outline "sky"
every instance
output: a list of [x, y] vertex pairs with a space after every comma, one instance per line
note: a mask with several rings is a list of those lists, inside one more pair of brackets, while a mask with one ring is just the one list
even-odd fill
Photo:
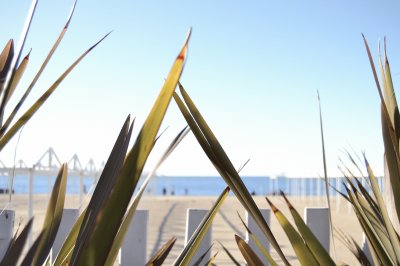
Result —
[[[112, 30], [112, 34], [79, 64], [35, 116], [1, 153], [0, 159], [8, 166], [22, 158], [29, 167], [34, 164], [51, 145], [62, 161], [67, 161], [77, 153], [84, 167], [91, 157], [97, 165], [106, 160], [125, 118], [129, 114], [136, 119], [132, 142], [139, 131], [184, 41], [189, 27], [193, 29], [189, 47], [189, 53], [181, 81], [215, 133], [234, 165], [238, 167], [250, 158], [241, 175], [323, 176], [323, 169], [317, 91], [321, 97], [328, 170], [329, 176], [339, 176], [339, 158], [346, 160], [345, 150], [361, 155], [364, 151], [377, 175], [383, 173], [383, 146], [381, 134], [379, 99], [361, 34], [366, 35], [376, 63], [378, 42], [386, 36], [388, 52], [395, 88], [400, 79], [399, 55], [400, 35], [398, 10], [400, 4], [394, 1], [130, 1], [109, 1], [79, 0], [67, 33], [25, 105], [25, 110], [48, 88], [77, 57], [105, 34]], [[32, 48], [29, 66], [10, 106], [14, 105], [37, 71], [64, 25], [73, 1], [40, 0], [23, 52], [24, 56]], [[157, 173], [163, 175], [216, 175], [217, 173], [201, 149], [193, 135], [189, 134]], [[0, 46], [4, 46], [11, 37], [18, 41], [30, 4], [28, 0], [2, 1]], [[168, 128], [150, 156], [146, 170], [150, 170], [169, 143], [186, 124], [175, 104], [172, 100], [161, 129]]]

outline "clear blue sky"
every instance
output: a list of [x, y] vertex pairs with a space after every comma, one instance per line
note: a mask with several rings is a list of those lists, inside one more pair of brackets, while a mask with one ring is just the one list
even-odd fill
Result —
[[[74, 153], [78, 153], [84, 165], [92, 156], [97, 164], [106, 159], [125, 117], [129, 114], [137, 118], [135, 135], [138, 132], [183, 42], [189, 28], [193, 27], [188, 59], [181, 81], [202, 112], [237, 167], [250, 157], [250, 162], [243, 171], [243, 175], [261, 175], [316, 176], [323, 175], [317, 97], [316, 90], [320, 91], [323, 111], [329, 175], [338, 175], [337, 165], [344, 149], [353, 149], [358, 152], [365, 151], [375, 171], [382, 174], [383, 149], [380, 127], [379, 100], [360, 32], [366, 35], [377, 61], [377, 41], [387, 35], [389, 57], [396, 86], [400, 78], [399, 56], [400, 34], [399, 3], [394, 1], [232, 1], [86, 1], [80, 0], [68, 32], [37, 86], [28, 103], [32, 102], [87, 48], [110, 30], [115, 31], [79, 65], [32, 120], [23, 130], [17, 150], [17, 160], [22, 158], [31, 166], [49, 146], [53, 147], [63, 161], [68, 161]], [[63, 27], [72, 2], [43, 0], [39, 4], [25, 48], [25, 53], [32, 47], [31, 62], [19, 89], [25, 89]], [[191, 134], [158, 172], [163, 174], [178, 175], [212, 175], [217, 174]], [[0, 45], [4, 46], [9, 38], [18, 39], [31, 1], [2, 1]], [[149, 167], [153, 164], [175, 134], [185, 126], [185, 121], [172, 101], [162, 128], [170, 127], [150, 158]], [[17, 141], [13, 141], [2, 153], [1, 160], [11, 165]]]

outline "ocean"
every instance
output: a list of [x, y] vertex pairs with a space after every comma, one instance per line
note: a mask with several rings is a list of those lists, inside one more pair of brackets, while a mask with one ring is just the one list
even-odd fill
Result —
[[[219, 195], [226, 186], [226, 184], [222, 178], [218, 176], [158, 176], [151, 179], [146, 190], [146, 194], [151, 195], [179, 195], [204, 196]], [[325, 195], [325, 182], [318, 178], [291, 178], [283, 177], [272, 178], [268, 176], [245, 176], [241, 178], [252, 195], [268, 195], [277, 194], [281, 189], [288, 195], [298, 196], [302, 195], [306, 196]], [[33, 184], [33, 194], [50, 194], [55, 180], [55, 176], [35, 176]], [[13, 189], [15, 194], [29, 194], [28, 176], [24, 175], [16, 175], [14, 179]], [[67, 185], [67, 194], [80, 194], [80, 177], [76, 176], [68, 176]], [[94, 177], [84, 176], [82, 180], [83, 182], [83, 193], [92, 192], [96, 181]], [[341, 192], [346, 194], [344, 186], [341, 183], [341, 178], [329, 178], [329, 183]], [[0, 176], [0, 189], [9, 189], [9, 176]], [[337, 193], [332, 187], [330, 191], [330, 195], [336, 195]], [[143, 179], [139, 181], [139, 187]], [[382, 186], [381, 177], [379, 181]]]

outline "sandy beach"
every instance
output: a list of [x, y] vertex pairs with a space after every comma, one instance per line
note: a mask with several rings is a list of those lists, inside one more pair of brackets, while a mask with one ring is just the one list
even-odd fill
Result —
[[[177, 236], [177, 241], [164, 265], [169, 265], [173, 262], [184, 246], [186, 215], [186, 210], [190, 208], [209, 209], [217, 197], [173, 196], [145, 196], [141, 202], [139, 208], [149, 210], [149, 215], [147, 247], [147, 254], [148, 258], [164, 244], [172, 236]], [[232, 263], [217, 241], [219, 241], [228, 248], [239, 261], [244, 262], [234, 239], [234, 233], [245, 238], [245, 230], [237, 215], [237, 211], [244, 217], [245, 211], [238, 201], [234, 196], [229, 196], [216, 216], [212, 228], [212, 239], [214, 243], [212, 250], [213, 254], [219, 250], [215, 263], [219, 265], [232, 265]], [[331, 200], [333, 212], [333, 222], [336, 227], [351, 235], [360, 245], [362, 240], [362, 231], [353, 213], [346, 202], [342, 199], [334, 197]], [[283, 231], [273, 215], [271, 215], [271, 229], [280, 244], [283, 251], [293, 265], [298, 265], [295, 255]], [[48, 195], [35, 195], [33, 199], [33, 211], [35, 218], [33, 233], [35, 237], [41, 229], [47, 205]], [[13, 195], [12, 204], [7, 207], [16, 210], [15, 228], [20, 223], [25, 224], [28, 219], [28, 195]], [[322, 207], [327, 205], [325, 198], [317, 197], [289, 197], [293, 204], [302, 216], [306, 207]], [[345, 262], [351, 265], [358, 265], [357, 261], [337, 239], [335, 239], [336, 262]], [[78, 195], [67, 195], [65, 208], [78, 208], [81, 200]], [[282, 198], [278, 196], [269, 197], [290, 220], [288, 209]], [[255, 196], [256, 203], [261, 208], [267, 208], [268, 204], [262, 196]], [[279, 261], [279, 257], [271, 247], [272, 256]], [[4, 204], [8, 199], [2, 194], [0, 201]], [[331, 255], [333, 251], [331, 246]], [[88, 201], [87, 197], [84, 202]]]

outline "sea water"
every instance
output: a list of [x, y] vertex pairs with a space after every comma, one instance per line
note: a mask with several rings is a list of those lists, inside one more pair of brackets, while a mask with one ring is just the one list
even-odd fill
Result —
[[[153, 195], [179, 195], [204, 196], [219, 195], [227, 185], [221, 176], [157, 176], [152, 178], [146, 189], [146, 194]], [[319, 178], [289, 178], [284, 176], [272, 178], [268, 176], [245, 176], [241, 178], [250, 193], [254, 195], [272, 195], [277, 194], [282, 191], [289, 195], [306, 196], [325, 195], [325, 182]], [[67, 194], [80, 194], [81, 180], [82, 177], [82, 193], [89, 193], [93, 192], [96, 182], [94, 177], [85, 176], [81, 177], [77, 176], [68, 176], [67, 183]], [[33, 183], [33, 194], [50, 194], [55, 181], [55, 176], [34, 176]], [[25, 194], [29, 193], [29, 187], [28, 176], [20, 175], [15, 175], [13, 182], [13, 189], [15, 194]], [[329, 183], [339, 191], [346, 194], [344, 185], [341, 183], [342, 178], [329, 178]], [[9, 188], [9, 176], [0, 176], [0, 188], [5, 189]], [[337, 195], [335, 189], [330, 188], [330, 195]], [[382, 187], [382, 178], [377, 179]], [[143, 179], [142, 177], [137, 187], [139, 187]]]

